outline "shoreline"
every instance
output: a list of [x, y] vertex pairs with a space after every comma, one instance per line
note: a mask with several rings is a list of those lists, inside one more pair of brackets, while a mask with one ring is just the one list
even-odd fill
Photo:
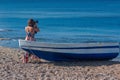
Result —
[[17, 55], [18, 54], [23, 53], [24, 51], [17, 49], [14, 48], [0, 47], [0, 79], [9, 80], [19, 80], [17, 79], [26, 80], [60, 80], [119, 80], [120, 78], [120, 62], [118, 61], [83, 61], [65, 62], [53, 62], [45, 61], [43, 60], [42, 62], [36, 61], [34, 61], [24, 64], [20, 62], [19, 61]]

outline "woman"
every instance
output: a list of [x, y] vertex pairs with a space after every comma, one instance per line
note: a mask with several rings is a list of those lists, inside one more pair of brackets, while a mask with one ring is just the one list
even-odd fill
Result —
[[[34, 41], [35, 41], [35, 38], [34, 37], [37, 32], [39, 32], [39, 28], [37, 27], [36, 23], [33, 19], [29, 19], [28, 22], [28, 26], [25, 27], [26, 36], [25, 40]], [[30, 53], [28, 53], [26, 52], [23, 58], [23, 63], [27, 63], [30, 56], [35, 57], [36, 57], [36, 56]]]
[[25, 26], [26, 36], [25, 40], [35, 41], [33, 40], [35, 40], [34, 36], [38, 31], [39, 33], [39, 28], [37, 27], [36, 22], [32, 19], [31, 18], [28, 22], [28, 26], [26, 28]]

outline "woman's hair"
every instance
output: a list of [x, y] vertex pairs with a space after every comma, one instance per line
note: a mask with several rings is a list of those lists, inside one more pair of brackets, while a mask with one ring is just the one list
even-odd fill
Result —
[[28, 26], [34, 27], [35, 21], [33, 19], [29, 19], [28, 22]]

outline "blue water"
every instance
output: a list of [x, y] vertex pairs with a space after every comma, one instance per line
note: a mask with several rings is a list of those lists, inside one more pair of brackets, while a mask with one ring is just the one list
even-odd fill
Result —
[[18, 48], [18, 39], [24, 39], [25, 37], [25, 33], [24, 29], [27, 24], [27, 20], [31, 18], [32, 18], [39, 21], [38, 25], [40, 29], [40, 32], [36, 34], [37, 41], [46, 42], [72, 43], [89, 42], [120, 42], [120, 0], [83, 0], [63, 0], [59, 1], [51, 0], [22, 0], [16, 1], [18, 0], [14, 0], [8, 1], [10, 0], [3, 0], [5, 1], [0, 1], [0, 38], [7, 38], [7, 40], [0, 40], [0, 46], [2, 46], [13, 47]]

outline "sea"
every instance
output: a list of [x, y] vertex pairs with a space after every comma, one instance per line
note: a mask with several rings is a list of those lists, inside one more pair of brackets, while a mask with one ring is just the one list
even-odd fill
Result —
[[40, 28], [40, 32], [37, 33], [35, 37], [37, 41], [41, 42], [60, 43], [72, 43], [91, 42], [120, 42], [120, 0], [0, 0], [0, 46], [8, 47], [13, 48], [19, 48], [18, 41], [18, 39], [25, 39], [26, 34], [25, 32], [25, 28], [27, 25], [27, 21], [32, 18], [32, 19], [37, 20], [39, 21], [38, 26]]

